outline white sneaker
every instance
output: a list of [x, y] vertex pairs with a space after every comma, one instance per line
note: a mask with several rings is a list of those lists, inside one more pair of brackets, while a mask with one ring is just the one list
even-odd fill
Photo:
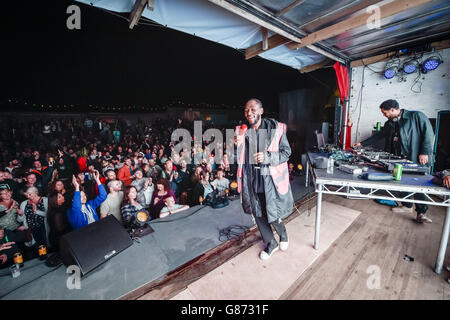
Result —
[[266, 260], [270, 258], [274, 252], [276, 252], [279, 248], [278, 242], [274, 241], [270, 243], [269, 243], [264, 250], [260, 252], [260, 256], [259, 256], [261, 260]]
[[416, 220], [419, 223], [432, 223], [432, 220], [429, 218], [424, 215], [426, 214], [418, 214]]
[[285, 241], [280, 241], [280, 245], [279, 243], [280, 249], [282, 251], [286, 251], [288, 249], [289, 245], [289, 240]]
[[392, 207], [391, 210], [393, 213], [412, 213], [413, 211], [413, 207], [407, 208], [409, 207], [403, 206], [399, 206], [401, 207]]

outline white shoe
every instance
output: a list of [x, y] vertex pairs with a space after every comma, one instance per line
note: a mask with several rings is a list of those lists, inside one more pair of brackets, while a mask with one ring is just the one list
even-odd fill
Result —
[[418, 214], [416, 220], [419, 223], [432, 223], [432, 220], [429, 218], [424, 215], [426, 214]]
[[286, 251], [288, 249], [289, 245], [289, 240], [285, 241], [280, 241], [280, 245], [279, 243], [280, 249], [282, 251]]
[[413, 207], [407, 208], [409, 207], [403, 206], [399, 206], [401, 207], [392, 207], [391, 210], [393, 213], [412, 213], [413, 211]]
[[274, 252], [276, 252], [279, 248], [278, 242], [277, 244], [276, 241], [273, 241], [273, 243], [269, 243], [264, 250], [260, 252], [260, 256], [259, 256], [261, 260], [266, 260], [270, 258]]

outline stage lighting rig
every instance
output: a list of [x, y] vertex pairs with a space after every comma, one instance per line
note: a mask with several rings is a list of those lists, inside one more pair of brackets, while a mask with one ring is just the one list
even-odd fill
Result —
[[393, 66], [385, 69], [383, 74], [386, 79], [390, 79], [394, 78], [397, 74], [398, 70], [398, 68], [397, 66]]
[[419, 63], [417, 59], [415, 58], [411, 59], [409, 59], [404, 62], [403, 65], [402, 69], [404, 73], [409, 74], [411, 74], [417, 72], [419, 69]]
[[422, 73], [426, 73], [429, 71], [435, 70], [439, 65], [443, 63], [442, 59], [438, 56], [431, 56], [424, 61], [422, 65]]

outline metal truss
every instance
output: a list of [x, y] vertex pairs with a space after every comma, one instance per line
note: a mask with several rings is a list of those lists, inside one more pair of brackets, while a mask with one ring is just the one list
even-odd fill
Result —
[[[331, 183], [321, 183], [322, 189], [318, 188], [318, 183], [315, 183], [315, 191], [333, 195], [346, 196], [363, 199], [378, 199], [391, 200], [401, 202], [408, 202], [425, 204], [439, 206], [450, 206], [450, 197], [441, 193], [432, 192], [428, 193], [430, 190], [426, 188], [417, 188], [421, 190], [413, 191], [408, 191], [403, 188], [397, 188], [401, 190], [392, 190], [392, 188], [374, 187], [369, 187], [359, 188], [352, 185], [341, 185], [341, 186]], [[424, 194], [428, 201], [413, 199], [414, 194]], [[436, 195], [443, 196], [443, 198], [437, 197], [432, 198], [430, 195]], [[361, 191], [367, 191], [367, 193], [361, 193]], [[338, 187], [340, 187], [336, 190], [332, 190]]]
[[[316, 217], [314, 239], [314, 249], [318, 249], [320, 233], [320, 226], [322, 206], [322, 195], [327, 194], [351, 197], [355, 199], [382, 199], [403, 202], [419, 203], [429, 205], [446, 207], [446, 211], [440, 243], [434, 271], [438, 274], [442, 272], [450, 231], [450, 189], [442, 187], [436, 187], [424, 185], [405, 185], [392, 181], [388, 182], [384, 181], [369, 181], [353, 179], [341, 179], [331, 176], [328, 178], [318, 177], [314, 169], [311, 164], [311, 160], [308, 153], [307, 160], [306, 176], [305, 187], [309, 186], [310, 178], [314, 184], [317, 195]], [[417, 194], [423, 194], [427, 200], [418, 200], [413, 197]]]

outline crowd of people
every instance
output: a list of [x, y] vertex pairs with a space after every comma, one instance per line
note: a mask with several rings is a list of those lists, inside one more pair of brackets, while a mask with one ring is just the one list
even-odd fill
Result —
[[159, 219], [202, 203], [210, 193], [225, 194], [236, 177], [236, 165], [230, 164], [225, 155], [219, 164], [214, 161], [215, 153], [208, 150], [209, 141], [194, 147], [191, 156], [193, 160], [189, 164], [185, 157], [172, 157], [173, 144], [170, 140], [172, 131], [178, 128], [189, 128], [191, 124], [179, 119], [161, 121], [161, 119], [146, 123], [140, 120], [134, 126], [124, 121], [109, 124], [100, 120], [66, 118], [52, 121], [30, 121], [25, 123], [16, 118], [0, 120], [0, 164], [2, 169], [0, 176], [0, 268], [13, 264], [13, 253], [21, 251], [25, 260], [37, 258], [39, 246], [44, 245], [51, 251], [58, 251], [61, 237], [72, 230], [78, 229], [99, 219], [112, 215], [127, 228], [131, 228], [138, 211], [146, 210], [152, 219]]
[[[174, 143], [170, 137], [176, 128], [193, 129], [193, 121], [184, 119], [154, 119], [150, 121], [139, 119], [134, 124], [127, 120], [76, 118], [68, 116], [51, 119], [46, 118], [29, 120], [15, 116], [0, 118], [0, 268], [12, 265], [14, 253], [21, 251], [25, 260], [36, 258], [39, 254], [38, 248], [43, 245], [51, 252], [58, 252], [60, 239], [65, 234], [110, 215], [114, 216], [125, 228], [133, 229], [138, 212], [144, 210], [152, 220], [162, 218], [218, 197], [223, 197], [230, 192], [237, 192], [236, 174], [238, 165], [226, 156], [230, 141], [223, 143], [223, 148], [208, 149], [212, 140], [194, 144], [189, 157], [181, 152], [172, 157]], [[234, 125], [222, 126], [202, 123], [204, 132], [210, 128], [219, 129], [226, 138], [226, 128], [234, 128]], [[290, 177], [299, 173], [291, 162], [289, 168]]]

